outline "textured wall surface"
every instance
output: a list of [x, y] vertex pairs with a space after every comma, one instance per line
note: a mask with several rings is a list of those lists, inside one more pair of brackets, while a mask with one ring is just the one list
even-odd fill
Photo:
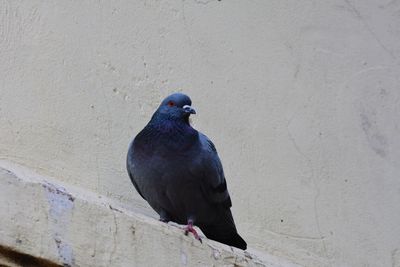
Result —
[[148, 1], [0, 1], [0, 157], [26, 166], [42, 174], [58, 178], [63, 182], [113, 199], [128, 209], [140, 209], [152, 215], [147, 205], [134, 190], [125, 171], [125, 156], [130, 140], [147, 122], [162, 98], [175, 90], [189, 94], [198, 113], [193, 119], [194, 127], [208, 135], [216, 145], [223, 163], [233, 203], [233, 210], [238, 229], [251, 248], [269, 252], [308, 266], [400, 266], [400, 260], [400, 18], [400, 1], [393, 0], [293, 1], [185, 0], [179, 1], [152, 0]]
[[121, 208], [118, 203], [106, 197], [97, 195], [82, 188], [63, 184], [52, 178], [38, 175], [23, 167], [4, 161], [0, 161], [0, 184], [2, 191], [0, 202], [3, 207], [0, 219], [0, 266], [15, 267], [52, 267], [61, 266], [65, 267], [86, 266], [100, 267], [163, 266], [216, 266], [287, 267], [301, 267], [290, 262], [267, 253], [257, 255], [251, 252], [235, 249], [217, 242], [205, 239], [200, 243], [191, 236], [185, 237], [180, 226], [163, 223], [148, 217]]

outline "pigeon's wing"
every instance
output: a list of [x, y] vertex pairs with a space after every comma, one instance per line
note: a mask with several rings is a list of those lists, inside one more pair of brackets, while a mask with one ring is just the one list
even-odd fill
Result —
[[202, 154], [200, 164], [201, 184], [201, 188], [208, 201], [215, 203], [219, 203], [223, 206], [228, 208], [232, 206], [230, 197], [228, 192], [225, 178], [222, 165], [214, 145], [204, 134], [199, 133], [200, 142], [202, 147]]
[[140, 191], [133, 173], [134, 164], [132, 156], [133, 156], [134, 150], [133, 146], [133, 142], [132, 142], [129, 148], [127, 156], [127, 163], [126, 161], [127, 167], [127, 171], [132, 182], [135, 188], [142, 198], [146, 200], [142, 193]]

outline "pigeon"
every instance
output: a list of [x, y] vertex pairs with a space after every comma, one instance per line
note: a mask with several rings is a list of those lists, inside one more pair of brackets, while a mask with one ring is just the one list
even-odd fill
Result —
[[185, 226], [185, 234], [192, 233], [201, 243], [201, 239], [193, 226], [198, 226], [207, 238], [235, 247], [246, 250], [247, 244], [237, 232], [233, 217], [230, 209], [232, 205], [226, 182], [222, 165], [214, 145], [207, 136], [192, 128], [189, 121], [189, 116], [196, 113], [195, 109], [191, 107], [192, 101], [187, 95], [180, 93], [174, 93], [163, 100], [144, 129], [140, 131], [130, 144], [127, 156], [127, 170], [133, 184], [137, 191], [159, 215], [162, 222], [167, 222], [171, 221]]

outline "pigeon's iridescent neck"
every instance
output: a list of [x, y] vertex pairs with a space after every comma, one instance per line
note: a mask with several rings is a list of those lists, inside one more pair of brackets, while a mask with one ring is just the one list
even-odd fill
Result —
[[171, 120], [157, 121], [151, 120], [147, 126], [141, 131], [135, 139], [135, 148], [147, 154], [151, 154], [155, 153], [160, 154], [171, 154], [172, 152], [187, 151], [194, 145], [198, 144], [199, 136], [197, 131], [188, 124], [183, 121], [179, 122]]
[[153, 130], [163, 134], [174, 134], [172, 135], [179, 134], [195, 134], [198, 132], [190, 126], [188, 117], [183, 118], [179, 118], [173, 117], [168, 114], [157, 111], [152, 118], [146, 127], [151, 127]]
[[160, 123], [151, 124], [153, 128], [161, 134], [167, 135], [171, 134], [174, 135], [178, 134], [183, 135], [188, 135], [193, 134], [197, 131], [191, 127], [188, 123], [181, 121], [167, 120]]

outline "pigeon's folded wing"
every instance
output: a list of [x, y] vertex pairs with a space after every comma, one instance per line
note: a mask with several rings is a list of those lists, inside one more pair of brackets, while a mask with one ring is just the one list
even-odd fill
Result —
[[228, 208], [232, 206], [230, 197], [228, 192], [225, 178], [222, 165], [214, 145], [204, 134], [199, 133], [200, 142], [202, 147], [202, 154], [200, 164], [201, 185], [201, 189], [207, 200], [213, 203], [220, 204]]

